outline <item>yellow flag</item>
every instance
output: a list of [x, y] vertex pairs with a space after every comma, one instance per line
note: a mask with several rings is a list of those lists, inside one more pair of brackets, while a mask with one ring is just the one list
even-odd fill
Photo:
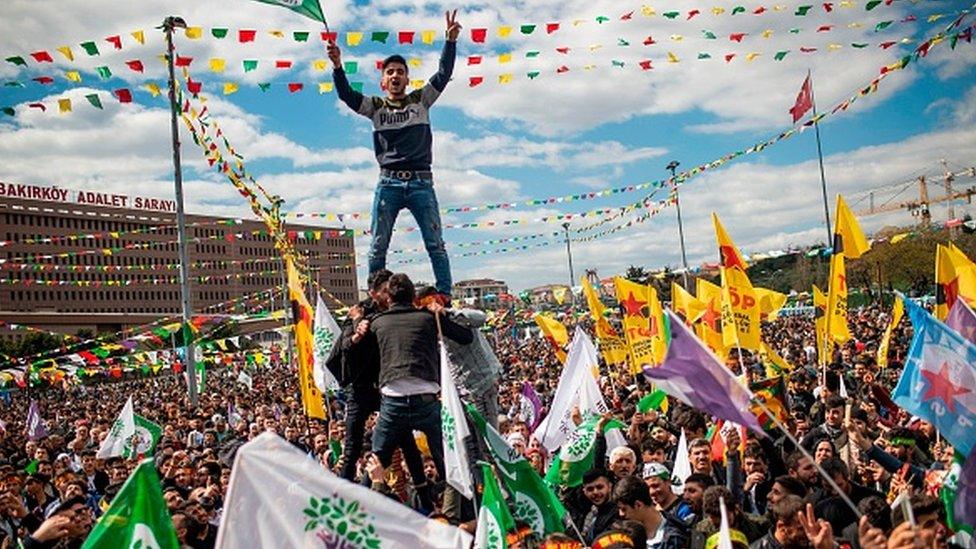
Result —
[[410, 58], [408, 62], [409, 66], [413, 68], [417, 68], [422, 66], [422, 60], [419, 58]]
[[422, 79], [414, 79], [416, 80], [411, 80], [411, 87], [415, 89], [419, 89], [423, 88], [426, 82]]
[[760, 336], [760, 311], [756, 295], [749, 279], [745, 272], [737, 268], [721, 268], [722, 290], [722, 329], [723, 343], [726, 348], [737, 347], [754, 351], [759, 351], [761, 343]]
[[498, 77], [499, 83], [503, 84], [507, 84], [511, 82], [513, 77], [512, 73], [503, 73], [505, 74], [500, 74]]
[[700, 339], [706, 343], [719, 358], [724, 358], [726, 349], [723, 340], [722, 333], [721, 310], [722, 293], [721, 287], [711, 283], [699, 277], [696, 281], [696, 298], [705, 305], [705, 309], [699, 319], [696, 331]]
[[226, 66], [226, 61], [222, 58], [211, 58], [209, 61], [209, 67], [211, 71], [219, 73], [224, 71]]
[[962, 298], [971, 305], [976, 304], [976, 266], [961, 250], [950, 243], [948, 246], [937, 245], [936, 258], [936, 295], [935, 316], [940, 320], [945, 320], [952, 306], [958, 298]]
[[665, 317], [662, 305], [659, 299], [655, 288], [649, 285], [648, 294], [650, 298], [649, 308], [650, 314], [651, 337], [653, 350], [654, 364], [659, 365], [663, 363], [667, 352], [667, 336], [664, 323]]
[[767, 319], [771, 320], [775, 319], [777, 313], [783, 306], [787, 300], [788, 296], [779, 292], [765, 288], [755, 287], [754, 289], [760, 304], [760, 314], [762, 319]]
[[831, 345], [826, 336], [827, 302], [827, 297], [815, 284], [813, 287], [813, 300], [815, 316], [815, 325], [816, 345], [818, 352], [818, 364], [826, 364], [827, 360], [831, 353]]
[[72, 82], [81, 82], [82, 80], [79, 71], [67, 71], [65, 74], [65, 78]]
[[542, 331], [545, 338], [553, 347], [559, 360], [564, 363], [566, 359], [566, 353], [563, 347], [569, 342], [567, 330], [565, 326], [557, 320], [541, 313], [536, 313], [533, 318]]
[[161, 90], [159, 85], [155, 83], [151, 82], [144, 85], [144, 87], [153, 97], [157, 97], [161, 94]]
[[833, 246], [835, 254], [841, 254], [853, 260], [860, 257], [871, 248], [855, 217], [848, 207], [842, 196], [838, 194], [836, 205], [836, 217]]
[[59, 99], [58, 102], [59, 110], [61, 113], [72, 112], [72, 106], [71, 99]]
[[223, 86], [223, 94], [228, 95], [232, 94], [238, 91], [239, 87], [237, 83], [226, 82]]
[[763, 341], [760, 351], [760, 359], [765, 368], [765, 374], [766, 378], [776, 377], [792, 371], [793, 366], [790, 364], [764, 342]]
[[314, 71], [321, 72], [327, 70], [327, 64], [328, 62], [324, 59], [317, 59], [312, 61], [312, 66]]
[[[644, 367], [658, 365], [654, 337], [656, 332], [661, 332], [660, 325], [660, 317], [654, 318], [651, 309], [653, 288], [619, 277], [615, 277], [614, 281], [617, 299], [622, 309], [624, 335], [630, 349], [631, 361], [631, 373], [640, 373]], [[656, 292], [653, 296], [656, 302]]]
[[201, 38], [202, 34], [202, 27], [187, 27], [185, 30], [185, 36], [189, 39], [197, 39]]
[[355, 46], [359, 45], [362, 40], [363, 36], [363, 32], [347, 32], [346, 39], [347, 45], [351, 46]]
[[756, 294], [746, 273], [746, 262], [718, 218], [717, 214], [713, 213], [712, 218], [719, 252], [722, 294], [722, 328], [723, 342], [726, 348], [738, 347], [758, 352], [761, 346], [760, 335], [760, 307]]
[[74, 61], [74, 56], [72, 51], [69, 46], [62, 46], [57, 48], [57, 51], [61, 53], [68, 61]]
[[431, 44], [434, 42], [436, 35], [436, 31], [432, 30], [426, 30], [421, 33], [422, 42], [425, 44]]
[[879, 345], [877, 353], [877, 363], [879, 368], [884, 369], [888, 367], [888, 352], [890, 344], [890, 340], [893, 332], [900, 322], [904, 313], [904, 305], [901, 299], [896, 296], [892, 312], [892, 316]]
[[510, 52], [508, 53], [503, 53], [499, 55], [498, 61], [502, 64], [511, 62], [512, 58], [512, 54]]
[[512, 30], [512, 26], [500, 26], [498, 29], [498, 36], [503, 38], [507, 37], [511, 34]]
[[701, 316], [706, 312], [707, 308], [706, 304], [692, 295], [680, 285], [673, 281], [671, 287], [672, 309], [681, 315], [687, 325], [691, 325], [698, 321]]
[[851, 338], [847, 318], [847, 299], [848, 291], [846, 279], [846, 270], [844, 254], [836, 254], [831, 257], [830, 276], [827, 298], [827, 326], [828, 336], [832, 342], [843, 344]]
[[565, 302], [565, 298], [567, 294], [568, 288], [564, 287], [557, 287], [553, 289], [553, 296], [556, 302], [561, 305]]
[[334, 87], [333, 82], [319, 82], [318, 85], [318, 89], [320, 94], [329, 93], [333, 91]]
[[130, 33], [133, 38], [138, 42], [141, 44], [145, 44], [145, 40], [144, 31], [142, 30], [138, 30]]
[[667, 56], [668, 62], [673, 63], [677, 63], [680, 61], [678, 57], [673, 53], [668, 51]]
[[619, 336], [604, 315], [604, 307], [587, 279], [584, 275], [581, 280], [582, 288], [594, 322], [600, 350], [607, 364], [626, 364], [628, 353], [627, 346], [623, 338]]
[[294, 329], [298, 363], [299, 385], [304, 412], [307, 416], [322, 419], [326, 418], [322, 395], [315, 383], [313, 373], [313, 326], [314, 312], [305, 295], [304, 288], [297, 269], [290, 258], [286, 258], [288, 289], [292, 309], [295, 315], [294, 322]]

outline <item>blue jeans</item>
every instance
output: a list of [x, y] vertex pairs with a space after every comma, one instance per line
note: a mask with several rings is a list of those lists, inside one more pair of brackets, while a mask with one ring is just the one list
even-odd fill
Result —
[[432, 266], [437, 291], [441, 293], [451, 295], [452, 281], [449, 261], [442, 235], [442, 228], [437, 201], [432, 180], [417, 178], [406, 181], [391, 178], [381, 177], [374, 194], [371, 227], [372, 240], [368, 256], [369, 274], [386, 267], [386, 257], [395, 222], [400, 211], [405, 208], [409, 210], [418, 224]]
[[[404, 445], [409, 440], [413, 440], [413, 430], [421, 431], [426, 435], [428, 446], [437, 469], [439, 478], [444, 479], [444, 466], [441, 424], [441, 405], [436, 394], [393, 397], [382, 394], [379, 413], [373, 433], [372, 449], [384, 467], [389, 467], [395, 449]], [[422, 473], [418, 478], [414, 477], [414, 483], [418, 484], [424, 480]]]

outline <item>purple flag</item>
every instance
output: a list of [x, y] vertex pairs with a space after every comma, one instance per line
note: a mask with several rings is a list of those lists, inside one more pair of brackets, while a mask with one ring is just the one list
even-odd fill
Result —
[[40, 415], [39, 409], [36, 401], [31, 400], [27, 418], [27, 435], [29, 440], [34, 441], [41, 439], [49, 435], [45, 424]]
[[688, 329], [682, 320], [669, 309], [667, 313], [670, 319], [671, 339], [663, 365], [644, 369], [644, 375], [660, 389], [693, 407], [716, 417], [745, 426], [760, 434], [764, 433], [756, 418], [749, 410], [753, 395]]
[[966, 459], [962, 467], [956, 487], [955, 500], [953, 506], [954, 522], [965, 525], [976, 525], [976, 449], [974, 449]]
[[529, 431], [534, 431], [542, 419], [542, 405], [539, 397], [530, 383], [526, 380], [523, 384], [520, 399], [520, 417], [529, 425]]
[[957, 332], [970, 342], [976, 344], [976, 314], [966, 303], [963, 299], [956, 299], [946, 319], [945, 324], [949, 327]]

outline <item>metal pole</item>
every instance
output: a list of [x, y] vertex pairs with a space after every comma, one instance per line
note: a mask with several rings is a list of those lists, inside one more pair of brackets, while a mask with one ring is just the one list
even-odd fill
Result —
[[[833, 246], [833, 235], [831, 227], [830, 215], [825, 178], [825, 173], [823, 159], [822, 148], [819, 130], [819, 125], [817, 121], [817, 112], [813, 88], [813, 82], [810, 78], [811, 102], [814, 118], [814, 123], [819, 165], [822, 193], [827, 234], [828, 236], [826, 242], [826, 246]], [[808, 71], [808, 79], [810, 76], [810, 71]]]
[[[173, 28], [187, 28], [183, 18], [170, 16], [165, 19], [163, 27], [167, 43], [167, 60], [169, 93], [171, 116], [171, 131], [173, 155], [175, 195], [177, 211], [179, 263], [180, 267], [182, 317], [184, 335], [191, 320], [192, 313], [189, 283], [189, 267], [181, 165], [178, 120], [179, 106], [177, 100], [174, 63], [175, 51], [173, 40]], [[198, 401], [195, 356], [192, 337], [184, 341], [190, 406], [195, 407]]]
[[571, 243], [569, 235], [569, 231], [570, 223], [565, 221], [562, 225], [563, 229], [564, 227], [569, 271], [569, 290], [571, 301], [571, 305], [575, 307], [575, 298], [572, 290], [574, 279], [574, 272], [571, 249]]
[[688, 267], [686, 255], [685, 239], [683, 233], [683, 227], [678, 190], [676, 179], [676, 168], [681, 164], [677, 161], [671, 161], [666, 168], [671, 171], [671, 184], [675, 197], [675, 203], [677, 216], [683, 272], [682, 275], [683, 285], [685, 289], [690, 291], [688, 280]]

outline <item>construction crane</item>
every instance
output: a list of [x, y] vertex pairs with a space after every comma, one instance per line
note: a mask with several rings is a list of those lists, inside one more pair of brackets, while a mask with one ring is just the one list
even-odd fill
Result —
[[[965, 177], [971, 179], [976, 179], [976, 167], [972, 167], [956, 172], [949, 171], [946, 160], [942, 160], [943, 174], [931, 178], [941, 177], [945, 195], [933, 197], [929, 195], [929, 185], [934, 183], [926, 175], [919, 176], [916, 180], [894, 185], [886, 186], [886, 188], [899, 187], [903, 190], [917, 182], [918, 188], [918, 198], [897, 202], [889, 201], [878, 206], [875, 205], [875, 193], [878, 189], [867, 191], [869, 207], [857, 212], [857, 216], [866, 216], [901, 210], [906, 210], [912, 215], [919, 218], [922, 225], [929, 225], [931, 221], [931, 207], [936, 204], [948, 202], [947, 216], [950, 221], [955, 220], [954, 202], [959, 199], [964, 199], [971, 204], [973, 195], [976, 195], [976, 185], [970, 185], [967, 189], [957, 190], [952, 187], [957, 178]], [[950, 224], [951, 237], [955, 236], [954, 232], [958, 229], [958, 224]]]

